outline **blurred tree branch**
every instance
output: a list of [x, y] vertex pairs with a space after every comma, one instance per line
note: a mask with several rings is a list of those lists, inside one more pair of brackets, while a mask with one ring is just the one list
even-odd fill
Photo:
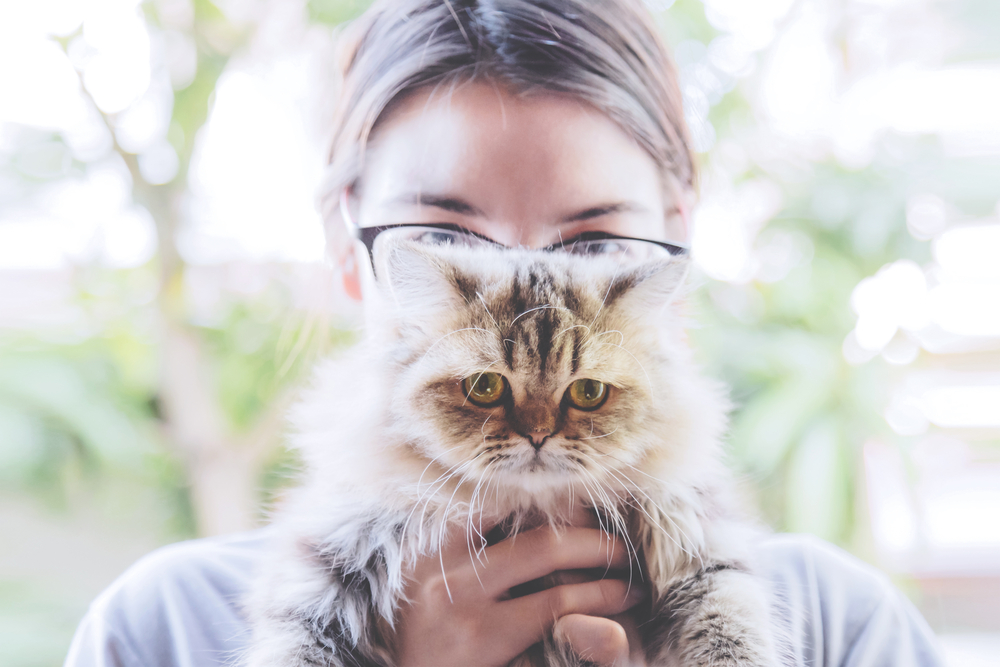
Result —
[[289, 401], [287, 393], [279, 395], [245, 431], [238, 430], [222, 407], [212, 357], [198, 328], [189, 323], [184, 291], [185, 262], [178, 249], [178, 234], [183, 222], [183, 202], [188, 193], [187, 178], [198, 132], [208, 118], [210, 99], [219, 78], [233, 53], [246, 42], [250, 29], [236, 27], [208, 1], [195, 2], [195, 16], [190, 32], [197, 49], [197, 69], [194, 81], [176, 94], [170, 120], [183, 130], [180, 145], [174, 145], [180, 162], [175, 178], [164, 184], [150, 184], [143, 176], [138, 157], [123, 148], [116, 138], [114, 118], [101, 111], [84, 85], [80, 87], [90, 104], [97, 110], [113, 141], [113, 149], [130, 172], [133, 199], [147, 210], [155, 222], [158, 243], [159, 287], [156, 301], [160, 352], [157, 393], [162, 435], [181, 460], [187, 473], [198, 532], [207, 535], [252, 528], [258, 501], [256, 483], [261, 465], [278, 440], [284, 412]]

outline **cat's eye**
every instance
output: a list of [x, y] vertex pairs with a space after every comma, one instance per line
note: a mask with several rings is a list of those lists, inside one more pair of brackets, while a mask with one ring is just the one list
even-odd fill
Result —
[[589, 379], [581, 379], [573, 382], [567, 390], [566, 396], [570, 404], [577, 409], [586, 410], [594, 410], [602, 406], [607, 399], [609, 392], [606, 384], [597, 380]]
[[507, 381], [501, 374], [493, 372], [484, 372], [466, 378], [462, 381], [463, 390], [467, 398], [473, 403], [481, 407], [492, 407], [500, 402], [507, 390]]

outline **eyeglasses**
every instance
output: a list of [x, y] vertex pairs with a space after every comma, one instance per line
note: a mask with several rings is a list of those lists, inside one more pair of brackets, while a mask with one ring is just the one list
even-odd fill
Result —
[[[382, 247], [402, 241], [408, 241], [434, 246], [453, 246], [505, 248], [508, 247], [486, 236], [452, 223], [394, 223], [368, 227], [359, 227], [353, 220], [348, 209], [345, 189], [340, 202], [341, 214], [351, 234], [365, 245], [374, 271], [376, 256]], [[688, 248], [679, 244], [618, 235], [601, 231], [587, 231], [573, 237], [538, 249], [542, 251], [565, 252], [581, 256], [604, 257], [630, 264], [639, 264], [687, 254]]]

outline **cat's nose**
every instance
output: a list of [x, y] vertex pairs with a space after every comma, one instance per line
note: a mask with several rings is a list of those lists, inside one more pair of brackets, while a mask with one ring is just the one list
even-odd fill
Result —
[[545, 441], [550, 437], [551, 433], [550, 431], [543, 431], [538, 430], [529, 432], [526, 434], [533, 447], [537, 450], [541, 448]]

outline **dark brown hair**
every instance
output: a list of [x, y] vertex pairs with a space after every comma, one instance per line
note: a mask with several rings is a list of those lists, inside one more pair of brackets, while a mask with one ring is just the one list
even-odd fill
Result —
[[483, 77], [521, 95], [539, 91], [569, 94], [606, 114], [651, 155], [661, 171], [665, 186], [675, 192], [667, 199], [677, 206], [679, 196], [693, 191], [695, 172], [675, 70], [650, 14], [640, 0], [376, 0], [375, 4], [344, 33], [340, 57], [342, 74], [329, 159], [330, 167], [322, 204], [327, 219], [335, 217], [341, 189], [357, 185], [366, 145], [380, 118], [392, 105], [419, 88]]

